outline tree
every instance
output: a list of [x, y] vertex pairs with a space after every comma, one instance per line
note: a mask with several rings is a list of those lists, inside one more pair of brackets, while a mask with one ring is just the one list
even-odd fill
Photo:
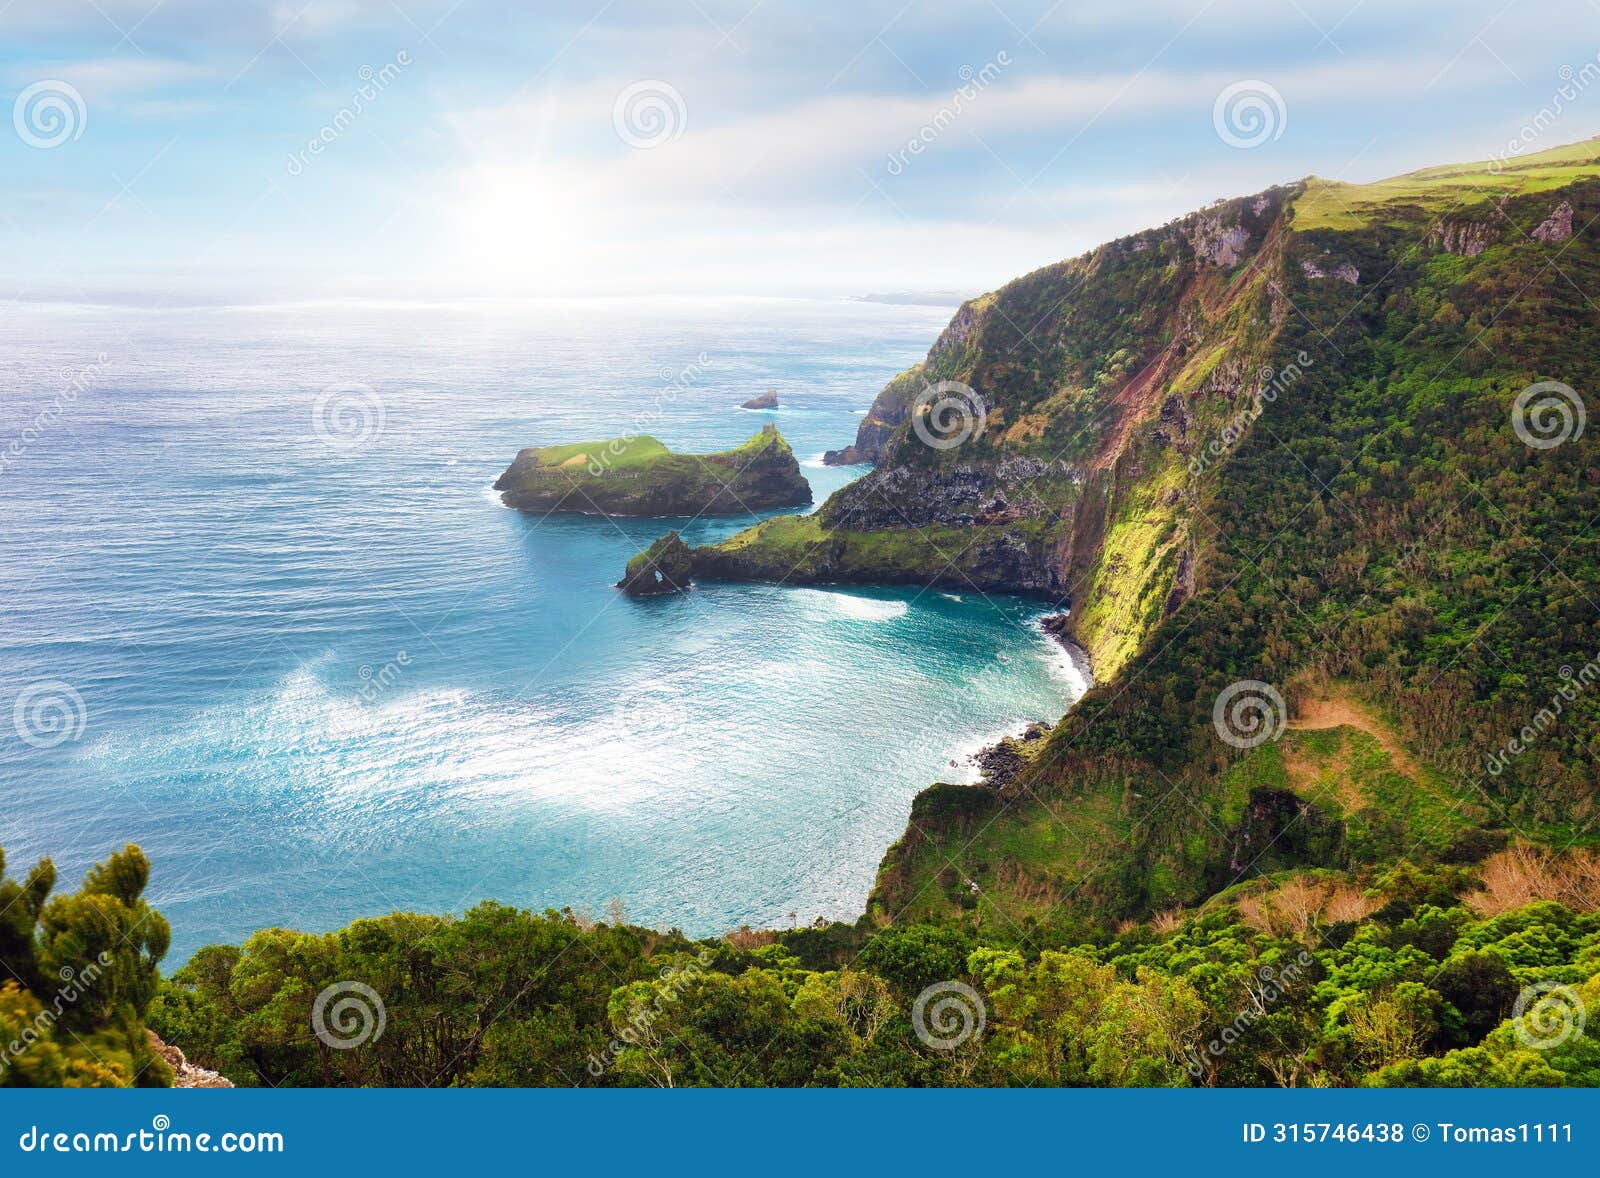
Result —
[[1468, 952], [1448, 959], [1431, 983], [1459, 1017], [1458, 1043], [1465, 1044], [1476, 1043], [1503, 1020], [1510, 1011], [1519, 988], [1503, 958], [1491, 952]]
[[4, 855], [0, 855], [0, 968], [9, 977], [0, 983], [0, 1040], [9, 1048], [0, 1069], [0, 1085], [56, 1083], [72, 1086], [165, 1086], [172, 1082], [171, 1070], [151, 1049], [144, 1019], [159, 984], [157, 966], [170, 942], [170, 926], [141, 898], [149, 876], [149, 863], [140, 849], [130, 844], [89, 871], [78, 893], [50, 898], [57, 874], [49, 860], [42, 860], [21, 884], [4, 877]]

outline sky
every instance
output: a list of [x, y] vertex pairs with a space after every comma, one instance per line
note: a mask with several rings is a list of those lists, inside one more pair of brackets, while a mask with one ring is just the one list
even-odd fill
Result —
[[338, 298], [434, 300], [612, 295], [850, 295], [894, 291], [982, 292], [1019, 274], [1223, 198], [1312, 174], [1353, 181], [1497, 153], [1556, 101], [1561, 113], [1538, 124], [1536, 148], [1600, 133], [1600, 88], [1582, 70], [1600, 63], [1600, 0], [1420, 3], [1403, 0], [966, 0], [538, 0], [520, 5], [476, 0], [0, 0], [0, 183], [0, 298], [92, 302], [270, 302]]

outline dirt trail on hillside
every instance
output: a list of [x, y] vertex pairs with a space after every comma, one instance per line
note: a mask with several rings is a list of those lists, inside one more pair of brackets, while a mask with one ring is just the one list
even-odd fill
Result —
[[1391, 728], [1363, 705], [1347, 697], [1336, 697], [1303, 701], [1300, 716], [1287, 723], [1290, 730], [1323, 730], [1344, 726], [1359, 729], [1374, 738], [1390, 757], [1395, 767], [1415, 780], [1421, 780], [1421, 767], [1405, 749]]

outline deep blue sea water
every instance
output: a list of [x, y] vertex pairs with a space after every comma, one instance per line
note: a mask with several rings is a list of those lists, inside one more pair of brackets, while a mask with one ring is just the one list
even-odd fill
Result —
[[[11, 308], [0, 323], [0, 837], [13, 874], [52, 854], [67, 884], [125, 840], [141, 843], [155, 864], [150, 895], [174, 926], [174, 964], [198, 947], [272, 924], [320, 930], [388, 910], [459, 911], [488, 896], [523, 906], [603, 908], [617, 896], [631, 920], [707, 936], [735, 927], [858, 916], [884, 849], [902, 833], [912, 796], [931, 781], [972, 778], [962, 758], [1021, 721], [1058, 717], [1083, 684], [1034, 626], [1042, 605], [981, 594], [710, 585], [674, 599], [630, 601], [611, 588], [628, 556], [673, 525], [700, 544], [752, 522], [535, 518], [501, 508], [488, 486], [521, 447], [648, 431], [676, 449], [723, 449], [774, 419], [803, 458], [819, 499], [862, 471], [821, 469], [820, 451], [845, 443], [885, 379], [923, 355], [949, 310], [842, 301], [598, 301], [482, 307], [309, 305], [243, 309]], [[734, 408], [770, 386], [784, 402], [775, 415]]]

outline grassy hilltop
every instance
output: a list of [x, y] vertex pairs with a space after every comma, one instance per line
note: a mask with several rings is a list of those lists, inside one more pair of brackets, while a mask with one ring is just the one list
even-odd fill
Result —
[[769, 424], [741, 445], [715, 454], [677, 454], [649, 434], [523, 450], [495, 484], [505, 504], [523, 511], [638, 516], [734, 515], [811, 503], [811, 491], [786, 440]]

